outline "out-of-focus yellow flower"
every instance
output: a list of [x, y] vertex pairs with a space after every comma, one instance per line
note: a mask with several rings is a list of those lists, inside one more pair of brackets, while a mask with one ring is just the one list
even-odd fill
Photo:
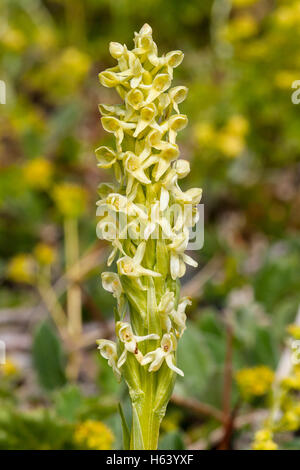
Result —
[[245, 146], [245, 140], [244, 138], [248, 131], [249, 127], [249, 123], [243, 116], [239, 115], [235, 115], [230, 117], [230, 118], [226, 124], [221, 130], [217, 136], [216, 141], [216, 145], [219, 150], [227, 156], [231, 158], [235, 158], [244, 150]]
[[261, 429], [255, 433], [255, 440], [259, 441], [257, 442], [267, 441], [272, 439], [272, 432], [268, 429]]
[[247, 7], [252, 5], [256, 3], [257, 3], [258, 0], [232, 0], [232, 5], [236, 7]]
[[236, 374], [236, 381], [239, 387], [242, 394], [245, 398], [250, 398], [254, 396], [261, 396], [266, 394], [270, 389], [272, 385], [274, 378], [274, 372], [267, 366], [262, 365], [251, 368], [247, 368], [239, 370]]
[[281, 385], [285, 388], [295, 390], [300, 390], [300, 378], [298, 378], [294, 376], [290, 377], [288, 377], [284, 378], [281, 382]]
[[74, 439], [77, 445], [86, 448], [96, 450], [110, 450], [114, 440], [114, 436], [110, 429], [103, 423], [99, 421], [88, 420], [77, 425], [74, 434]]
[[35, 89], [44, 90], [48, 96], [55, 100], [68, 96], [75, 91], [87, 75], [91, 60], [89, 56], [83, 52], [73, 47], [69, 47], [62, 50], [59, 56], [54, 52], [53, 54], [49, 54], [48, 61], [29, 76], [29, 85]]
[[63, 51], [61, 56], [59, 60], [60, 66], [75, 78], [79, 80], [84, 77], [88, 70], [90, 65], [90, 60], [88, 56], [84, 53], [73, 47], [69, 47]]
[[244, 136], [247, 134], [249, 127], [249, 122], [241, 115], [234, 115], [232, 116], [231, 116], [226, 125], [225, 128], [228, 133], [237, 136]]
[[281, 26], [285, 27], [289, 27], [296, 26], [298, 27], [300, 19], [300, 7], [299, 2], [295, 2], [294, 4], [290, 5], [283, 5], [277, 9], [274, 13], [274, 16], [275, 22]]
[[24, 34], [21, 30], [13, 28], [8, 28], [5, 32], [1, 38], [1, 43], [8, 49], [14, 52], [20, 52], [26, 47], [27, 43], [27, 42], [26, 38]]
[[57, 45], [57, 37], [55, 34], [55, 30], [52, 29], [44, 25], [43, 26], [37, 29], [35, 35], [35, 43], [39, 45], [42, 49], [48, 50]]
[[286, 389], [288, 389], [298, 391], [300, 390], [300, 372], [299, 365], [295, 365], [293, 370], [293, 374], [287, 377], [283, 378], [281, 382], [281, 386]]
[[36, 158], [30, 161], [25, 165], [23, 169], [25, 181], [27, 182], [30, 187], [37, 189], [47, 189], [50, 185], [52, 180], [53, 172], [53, 168], [52, 163], [48, 160], [44, 158], [40, 157], [41, 158]]
[[5, 363], [0, 365], [0, 372], [3, 376], [7, 377], [11, 377], [17, 375], [19, 371], [19, 368], [15, 362], [10, 359], [6, 359], [6, 361]]
[[84, 211], [86, 206], [87, 196], [85, 189], [75, 184], [69, 183], [63, 183], [55, 186], [53, 192], [53, 198], [56, 204], [59, 211], [63, 216], [73, 218], [79, 217]]
[[291, 337], [292, 336], [294, 339], [299, 340], [300, 340], [300, 326], [295, 324], [291, 324], [287, 326], [287, 331]]
[[246, 13], [233, 18], [230, 22], [221, 33], [221, 34], [225, 39], [233, 42], [241, 40], [246, 39], [256, 34], [258, 30], [258, 26], [257, 21], [252, 15]]
[[255, 450], [277, 450], [278, 448], [277, 444], [272, 440], [273, 436], [272, 432], [267, 429], [263, 429], [256, 432], [255, 435], [254, 441], [252, 445], [252, 449]]
[[276, 86], [281, 89], [291, 89], [292, 84], [295, 80], [299, 79], [299, 74], [298, 74], [294, 71], [293, 71], [284, 70], [280, 71], [276, 74], [274, 79], [275, 83]]
[[34, 260], [32, 256], [27, 254], [19, 254], [12, 258], [8, 264], [7, 269], [7, 277], [12, 280], [16, 282], [26, 283], [29, 284], [33, 284], [35, 280], [36, 269], [36, 265]]
[[245, 142], [243, 137], [233, 134], [227, 133], [223, 131], [221, 131], [218, 135], [218, 139], [216, 143], [217, 146], [219, 150], [227, 156], [231, 158], [234, 158], [238, 156], [243, 150], [245, 146]]
[[44, 243], [40, 243], [35, 247], [34, 252], [34, 254], [38, 262], [43, 265], [51, 265], [55, 261], [56, 255], [56, 250], [50, 245]]
[[181, 413], [176, 411], [172, 411], [174, 412], [169, 413], [163, 420], [161, 424], [161, 429], [166, 432], [170, 432], [178, 430], [179, 426], [180, 419], [181, 417]]
[[295, 411], [291, 408], [291, 409], [287, 410], [282, 417], [278, 425], [280, 431], [295, 431], [299, 428], [300, 424], [300, 420], [299, 417]]
[[200, 145], [208, 145], [214, 142], [215, 138], [216, 135], [215, 130], [212, 124], [208, 122], [203, 122], [197, 124], [194, 129], [194, 134], [197, 140]]
[[273, 441], [271, 440], [267, 440], [269, 441], [255, 442], [253, 443], [252, 448], [254, 450], [276, 450], [278, 449], [278, 445]]

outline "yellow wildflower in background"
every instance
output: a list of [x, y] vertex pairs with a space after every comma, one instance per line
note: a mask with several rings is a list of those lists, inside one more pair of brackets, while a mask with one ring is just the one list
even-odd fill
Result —
[[245, 137], [248, 131], [249, 127], [249, 123], [243, 116], [239, 115], [232, 115], [229, 119], [225, 126], [221, 130], [217, 137], [216, 144], [219, 150], [227, 156], [231, 158], [237, 157], [245, 148]]
[[277, 72], [274, 79], [275, 85], [276, 86], [281, 89], [286, 90], [290, 90], [293, 82], [299, 78], [299, 76], [298, 72], [289, 70], [282, 70], [278, 72]]
[[32, 256], [28, 254], [20, 254], [13, 257], [9, 262], [7, 268], [7, 277], [12, 280], [16, 282], [26, 283], [29, 284], [33, 284], [35, 280], [36, 269], [36, 265]]
[[161, 428], [164, 432], [168, 432], [177, 431], [180, 427], [181, 413], [177, 410], [169, 412], [167, 416], [165, 416], [161, 424]]
[[257, 21], [251, 14], [244, 14], [236, 17], [232, 19], [230, 23], [224, 28], [222, 34], [226, 40], [233, 41], [237, 41], [250, 38], [256, 34], [258, 30], [258, 26]]
[[70, 183], [63, 183], [55, 186], [52, 194], [55, 202], [59, 211], [63, 216], [68, 217], [75, 218], [80, 216], [85, 210], [87, 197], [86, 192], [83, 188], [78, 185]]
[[55, 261], [56, 255], [56, 250], [50, 245], [44, 243], [40, 243], [35, 247], [34, 252], [34, 254], [38, 262], [43, 265], [51, 265]]
[[73, 47], [68, 47], [63, 51], [59, 60], [59, 64], [63, 70], [68, 70], [74, 81], [79, 81], [86, 76], [87, 73], [90, 66], [90, 59], [88, 55], [81, 51]]
[[234, 135], [223, 132], [219, 134], [218, 141], [218, 145], [219, 150], [227, 156], [233, 158], [238, 156], [243, 150], [245, 145], [244, 143], [244, 139], [239, 136]]
[[74, 93], [86, 77], [91, 63], [90, 57], [85, 52], [73, 47], [66, 47], [59, 55], [55, 54], [51, 55], [45, 67], [38, 70], [31, 80], [33, 86], [39, 88], [49, 91], [53, 98], [65, 97], [67, 94]]
[[254, 450], [277, 450], [278, 448], [277, 444], [272, 440], [273, 435], [271, 431], [267, 429], [262, 429], [255, 433], [255, 438], [251, 448]]
[[298, 1], [293, 2], [289, 5], [283, 5], [277, 9], [274, 13], [274, 18], [276, 23], [280, 26], [289, 28], [290, 27], [296, 26], [298, 27], [300, 19], [300, 6]]
[[258, 0], [232, 0], [232, 5], [236, 7], [247, 7], [252, 5], [256, 3], [257, 3]]
[[210, 122], [201, 122], [196, 125], [194, 130], [194, 134], [197, 140], [200, 145], [206, 145], [206, 146], [214, 143], [216, 136], [215, 130], [213, 126]]
[[249, 123], [246, 118], [241, 115], [234, 115], [229, 118], [229, 119], [225, 127], [225, 131], [233, 135], [243, 137], [247, 134], [249, 127]]
[[11, 377], [16, 375], [19, 371], [19, 369], [15, 362], [10, 359], [6, 359], [5, 363], [0, 365], [0, 372], [3, 376], [7, 377]]
[[242, 369], [236, 373], [235, 378], [242, 395], [246, 398], [265, 395], [271, 388], [274, 378], [274, 372], [267, 366], [262, 365], [251, 368]]
[[27, 40], [24, 34], [20, 29], [12, 28], [8, 27], [10, 28], [6, 29], [4, 34], [2, 35], [1, 40], [2, 45], [6, 47], [8, 50], [19, 53], [22, 52], [27, 45]]
[[53, 168], [52, 164], [48, 159], [42, 158], [36, 158], [30, 161], [24, 166], [23, 171], [24, 177], [29, 186], [35, 189], [47, 189], [50, 185], [52, 180], [53, 172]]
[[292, 374], [282, 379], [281, 384], [280, 382], [281, 386], [285, 389], [288, 389], [296, 391], [300, 391], [300, 365], [298, 364], [294, 366]]
[[245, 137], [248, 132], [249, 126], [247, 119], [242, 116], [237, 114], [230, 117], [226, 124], [221, 129], [217, 130], [211, 122], [205, 122], [199, 123], [195, 126], [194, 133], [196, 139], [200, 145], [217, 149], [226, 156], [232, 158], [237, 157], [244, 149], [246, 144]]
[[99, 421], [88, 420], [77, 425], [74, 434], [74, 439], [77, 445], [86, 448], [93, 450], [110, 450], [114, 440], [114, 436], [110, 429], [103, 423]]
[[299, 340], [300, 340], [300, 326], [295, 324], [291, 324], [287, 326], [287, 331], [291, 337], [292, 336], [294, 339]]
[[291, 403], [286, 410], [280, 420], [276, 425], [276, 430], [281, 431], [296, 431], [298, 430], [300, 426], [300, 422], [299, 405], [297, 404]]

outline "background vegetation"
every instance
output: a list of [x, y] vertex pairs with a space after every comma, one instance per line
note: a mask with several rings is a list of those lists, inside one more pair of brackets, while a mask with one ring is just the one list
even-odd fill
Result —
[[[173, 449], [195, 448], [250, 449], [255, 431], [263, 426], [268, 413], [276, 406], [278, 422], [274, 439], [280, 448], [300, 448], [299, 370], [290, 371], [290, 361], [283, 361], [288, 345], [287, 325], [297, 323], [297, 312], [300, 301], [299, 239], [300, 179], [300, 107], [291, 102], [292, 82], [300, 78], [300, 4], [295, 0], [151, 0], [72, 0], [2, 0], [0, 7], [0, 78], [7, 83], [7, 103], [0, 108], [0, 339], [7, 344], [7, 363], [0, 367], [0, 449], [102, 449], [123, 447], [117, 403], [122, 400], [128, 418], [130, 412], [124, 388], [117, 385], [110, 369], [97, 353], [95, 339], [113, 335], [113, 298], [102, 289], [100, 278], [107, 254], [107, 246], [95, 238], [97, 185], [108, 179], [108, 173], [97, 168], [93, 149], [110, 141], [100, 125], [98, 103], [116, 103], [116, 96], [99, 85], [97, 74], [113, 63], [108, 53], [108, 44], [111, 40], [132, 45], [132, 36], [146, 21], [150, 24], [161, 53], [176, 49], [184, 50], [186, 60], [175, 72], [175, 84], [188, 86], [190, 91], [181, 111], [189, 116], [189, 126], [180, 136], [181, 157], [191, 160], [192, 172], [185, 184], [203, 187], [205, 210], [205, 243], [202, 250], [193, 254], [199, 260], [199, 272], [189, 271], [183, 281], [183, 292], [193, 298], [188, 328], [180, 344], [178, 365], [185, 371], [185, 379], [179, 378], [162, 429], [160, 448]], [[271, 440], [267, 435], [259, 435], [257, 447]], [[280, 380], [284, 375], [294, 382], [284, 386]], [[299, 329], [288, 329], [294, 337], [300, 339]]]

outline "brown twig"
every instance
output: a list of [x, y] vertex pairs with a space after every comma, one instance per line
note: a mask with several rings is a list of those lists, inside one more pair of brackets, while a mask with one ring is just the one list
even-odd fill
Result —
[[171, 398], [172, 403], [185, 408], [193, 413], [198, 416], [207, 416], [212, 417], [218, 421], [223, 422], [224, 418], [222, 411], [219, 410], [213, 406], [205, 403], [200, 402], [193, 398], [189, 398], [178, 396], [180, 395], [173, 394]]
[[95, 320], [97, 321], [101, 321], [103, 320], [103, 316], [101, 311], [96, 303], [93, 299], [92, 297], [82, 285], [81, 288], [83, 300], [83, 303], [92, 315]]
[[182, 296], [189, 296], [197, 298], [201, 295], [203, 287], [207, 281], [211, 279], [218, 271], [221, 267], [222, 261], [219, 257], [214, 257], [190, 280], [185, 284], [183, 285], [182, 290]]
[[[205, 449], [209, 447], [213, 447], [218, 445], [218, 443], [223, 439], [224, 433], [223, 427], [219, 427], [210, 433], [208, 439], [204, 439], [202, 438], [190, 444], [187, 448], [190, 450], [200, 450]], [[261, 422], [265, 418], [267, 414], [267, 410], [256, 410], [256, 411], [240, 416], [236, 417], [236, 418], [233, 422], [233, 429], [239, 429], [250, 424], [257, 422]]]

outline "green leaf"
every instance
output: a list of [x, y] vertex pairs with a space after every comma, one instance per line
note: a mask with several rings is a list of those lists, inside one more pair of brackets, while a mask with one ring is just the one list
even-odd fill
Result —
[[181, 433], [177, 431], [173, 431], [168, 433], [167, 433], [160, 439], [158, 448], [160, 449], [158, 450], [184, 450], [185, 448], [182, 433]]
[[77, 421], [78, 416], [78, 412], [82, 404], [83, 398], [77, 386], [69, 385], [68, 386], [59, 391], [55, 396], [56, 412], [58, 416], [67, 420], [73, 422]]
[[298, 437], [288, 442], [283, 442], [280, 447], [281, 447], [285, 450], [299, 450], [300, 448], [300, 438]]
[[39, 326], [34, 333], [32, 355], [33, 353], [33, 361], [38, 377], [40, 383], [46, 390], [53, 390], [64, 385], [66, 382], [65, 369], [65, 363], [60, 341], [51, 325], [46, 321]]
[[144, 445], [141, 427], [138, 415], [136, 409], [135, 405], [133, 403], [132, 409], [133, 419], [133, 423], [131, 437], [131, 449], [138, 450], [144, 450]]
[[123, 450], [129, 450], [130, 448], [130, 433], [129, 429], [123, 410], [121, 403], [118, 404], [118, 409], [120, 414], [122, 427], [123, 433]]
[[156, 264], [155, 269], [160, 273], [161, 273], [163, 278], [164, 278], [168, 275], [169, 271], [169, 253], [166, 245], [165, 240], [162, 240], [158, 239], [156, 243]]
[[21, 412], [15, 408], [8, 407], [0, 416], [0, 450], [49, 450], [74, 449], [73, 436], [74, 427], [69, 423], [61, 421], [48, 410], [42, 409], [31, 411]]
[[183, 336], [178, 344], [178, 352], [177, 356], [178, 360], [178, 367], [184, 371], [184, 379], [177, 379], [177, 387], [179, 393], [179, 388], [181, 389], [180, 393], [199, 398], [204, 399], [203, 394], [209, 379], [213, 375], [216, 370], [217, 366], [216, 362], [211, 352], [206, 343], [205, 335], [195, 328], [189, 325]]

